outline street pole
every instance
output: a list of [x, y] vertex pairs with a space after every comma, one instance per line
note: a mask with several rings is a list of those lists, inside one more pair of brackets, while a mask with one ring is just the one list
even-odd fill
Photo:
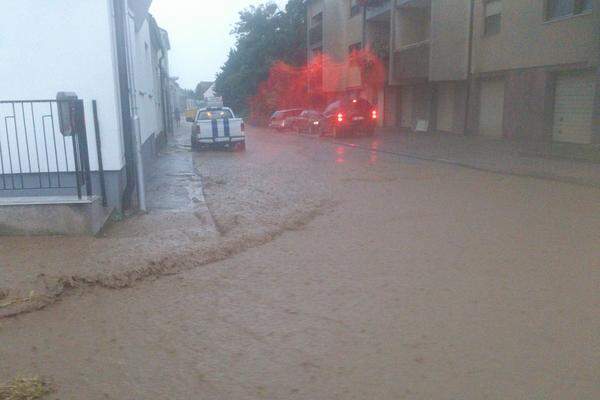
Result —
[[474, 0], [470, 0], [469, 26], [468, 45], [467, 67], [466, 76], [466, 80], [467, 84], [466, 93], [464, 119], [464, 125], [463, 130], [464, 134], [469, 134], [469, 123], [471, 102], [472, 80], [471, 72], [472, 66], [472, 56], [474, 20]]
[[367, 10], [367, 6], [366, 3], [363, 7], [362, 20], [362, 48], [365, 49], [366, 49], [367, 45], [366, 40], [366, 30]]

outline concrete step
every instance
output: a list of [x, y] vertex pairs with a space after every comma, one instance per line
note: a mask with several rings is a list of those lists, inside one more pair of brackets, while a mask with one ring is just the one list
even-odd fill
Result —
[[80, 199], [76, 196], [33, 196], [29, 197], [14, 197], [0, 198], [0, 235], [95, 235], [102, 229], [113, 209], [103, 207], [101, 198], [97, 196], [85, 196]]

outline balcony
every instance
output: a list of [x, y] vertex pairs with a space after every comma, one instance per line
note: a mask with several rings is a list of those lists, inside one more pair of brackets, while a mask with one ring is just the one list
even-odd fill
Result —
[[380, 0], [373, 5], [367, 7], [366, 17], [368, 21], [390, 20], [391, 12], [391, 6], [392, 0]]
[[430, 47], [428, 39], [424, 41], [405, 46], [394, 53], [394, 80], [397, 81], [409, 79], [427, 79], [429, 72]]

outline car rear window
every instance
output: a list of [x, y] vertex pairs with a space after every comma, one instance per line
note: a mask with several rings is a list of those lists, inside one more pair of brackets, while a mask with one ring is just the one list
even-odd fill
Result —
[[341, 102], [340, 101], [336, 101], [332, 103], [325, 109], [324, 114], [329, 114], [333, 113], [338, 110], [341, 106]]
[[233, 118], [233, 116], [230, 110], [224, 109], [219, 109], [217, 110], [204, 110], [199, 112], [198, 116], [198, 120], [211, 120], [216, 119]]

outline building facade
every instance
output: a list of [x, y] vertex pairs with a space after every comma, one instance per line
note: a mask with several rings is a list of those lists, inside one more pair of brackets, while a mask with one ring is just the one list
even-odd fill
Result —
[[324, 68], [322, 89], [332, 97], [351, 92], [357, 92], [376, 104], [383, 116], [381, 125], [414, 130], [417, 126], [442, 133], [469, 134], [526, 141], [539, 144], [552, 143], [599, 144], [600, 64], [600, 0], [380, 0], [368, 1], [346, 0], [314, 0], [307, 3], [309, 60], [323, 53], [344, 65], [351, 47], [363, 47], [378, 55], [388, 66], [388, 78], [376, 93], [361, 86], [360, 74], [353, 73], [352, 68]]
[[[136, 187], [136, 177], [135, 142], [140, 142], [144, 164], [148, 166], [169, 130], [168, 53], [170, 46], [166, 32], [161, 30], [148, 12], [151, 0], [59, 0], [48, 2], [33, 0], [5, 0], [0, 18], [2, 57], [0, 74], [11, 79], [0, 79], [0, 100], [6, 102], [0, 109], [0, 116], [9, 118], [14, 125], [0, 128], [0, 149], [2, 177], [0, 196], [57, 196], [66, 192], [56, 181], [72, 179], [73, 164], [66, 153], [68, 148], [62, 153], [59, 132], [52, 138], [56, 123], [56, 105], [42, 103], [41, 99], [55, 99], [58, 92], [73, 92], [83, 100], [90, 169], [95, 180], [102, 164], [105, 181], [108, 206], [119, 208], [129, 202]], [[99, 141], [94, 140], [95, 125], [92, 101], [96, 101]], [[25, 104], [23, 114], [10, 108], [16, 104]], [[26, 182], [30, 177], [35, 183], [39, 176], [39, 185], [30, 188]], [[8, 103], [13, 100], [27, 100], [29, 103]], [[94, 184], [94, 194], [98, 194], [99, 185]], [[21, 160], [35, 160], [26, 164]]]

